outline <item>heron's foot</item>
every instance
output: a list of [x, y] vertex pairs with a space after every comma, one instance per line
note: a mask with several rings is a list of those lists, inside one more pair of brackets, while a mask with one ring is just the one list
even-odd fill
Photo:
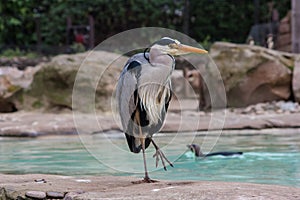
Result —
[[158, 167], [158, 163], [160, 159], [161, 161], [165, 171], [167, 170], [166, 166], [165, 165], [165, 161], [172, 167], [174, 167], [172, 163], [168, 160], [162, 151], [158, 148], [157, 147], [155, 154], [154, 153], [153, 157], [156, 157], [156, 167]]
[[133, 184], [150, 183], [154, 183], [159, 182], [159, 181], [148, 178], [150, 177], [146, 177], [142, 180], [136, 181], [132, 181]]

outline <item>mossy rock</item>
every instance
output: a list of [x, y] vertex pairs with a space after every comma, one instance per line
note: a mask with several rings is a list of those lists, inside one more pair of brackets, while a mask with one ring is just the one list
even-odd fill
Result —
[[[72, 109], [72, 97], [75, 80], [80, 83], [80, 87], [82, 87], [82, 96], [85, 97], [85, 92], [90, 91], [95, 91], [95, 107], [102, 111], [106, 111], [110, 110], [110, 104], [109, 102], [119, 75], [128, 58], [112, 53], [100, 51], [96, 51], [90, 53], [90, 52], [68, 55], [60, 55], [52, 58], [51, 62], [40, 64], [40, 69], [34, 76], [33, 81], [29, 88], [23, 90], [21, 94], [19, 94], [15, 97], [15, 101], [22, 99], [22, 102], [18, 101], [18, 108], [26, 110], [34, 110], [38, 109], [46, 111], [57, 110], [57, 108], [65, 108]], [[111, 63], [112, 58], [118, 58], [115, 62]], [[100, 77], [100, 72], [104, 72], [104, 75]], [[95, 87], [94, 83], [97, 79], [98, 81]]]

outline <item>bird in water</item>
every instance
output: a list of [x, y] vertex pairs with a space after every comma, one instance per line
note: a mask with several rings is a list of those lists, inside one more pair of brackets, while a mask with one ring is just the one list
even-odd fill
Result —
[[142, 151], [143, 157], [145, 176], [143, 180], [138, 182], [145, 182], [149, 183], [157, 181], [150, 179], [148, 174], [146, 162], [145, 150], [152, 143], [156, 151], [153, 157], [156, 157], [156, 168], [158, 165], [160, 159], [165, 170], [166, 170], [165, 162], [166, 162], [173, 167], [172, 163], [169, 161], [152, 138], [153, 134], [158, 132], [161, 128], [163, 124], [172, 94], [171, 89], [171, 75], [175, 67], [175, 61], [174, 56], [187, 54], [188, 53], [195, 53], [206, 54], [208, 51], [194, 47], [182, 44], [177, 40], [168, 37], [164, 37], [154, 43], [142, 53], [135, 54], [126, 63], [118, 81], [116, 92], [117, 105], [123, 128], [130, 151], [134, 153], [138, 153]]
[[221, 152], [217, 152], [205, 154], [203, 154], [199, 145], [195, 144], [190, 144], [192, 145], [187, 145], [187, 148], [192, 151], [195, 155], [197, 157], [201, 157], [205, 158], [203, 157], [218, 156], [232, 156], [241, 155], [244, 153], [242, 152], [226, 152], [228, 151]]

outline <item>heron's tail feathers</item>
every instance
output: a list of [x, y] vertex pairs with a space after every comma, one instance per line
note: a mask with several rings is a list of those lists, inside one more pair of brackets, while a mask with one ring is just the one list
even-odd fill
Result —
[[[139, 153], [141, 151], [142, 147], [141, 141], [140, 138], [132, 136], [132, 135], [125, 133], [128, 145], [131, 152], [135, 153]], [[151, 139], [149, 138], [145, 138], [145, 149], [150, 145], [151, 141]]]

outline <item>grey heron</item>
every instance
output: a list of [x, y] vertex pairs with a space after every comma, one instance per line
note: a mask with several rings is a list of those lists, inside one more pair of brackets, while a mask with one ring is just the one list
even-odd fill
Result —
[[156, 158], [156, 168], [158, 165], [159, 158], [160, 159], [165, 170], [166, 170], [165, 161], [173, 167], [172, 163], [169, 161], [152, 138], [153, 134], [159, 131], [163, 124], [172, 94], [171, 89], [171, 75], [175, 67], [175, 60], [173, 56], [181, 55], [194, 52], [195, 53], [205, 54], [208, 51], [194, 47], [182, 44], [178, 41], [168, 37], [164, 37], [154, 43], [142, 53], [135, 54], [127, 61], [119, 78], [116, 90], [117, 107], [118, 107], [120, 118], [130, 151], [134, 153], [138, 153], [142, 150], [143, 156], [145, 176], [142, 182], [156, 182], [149, 178], [146, 162], [145, 149], [152, 143], [156, 150], [156, 153], [152, 156]]

